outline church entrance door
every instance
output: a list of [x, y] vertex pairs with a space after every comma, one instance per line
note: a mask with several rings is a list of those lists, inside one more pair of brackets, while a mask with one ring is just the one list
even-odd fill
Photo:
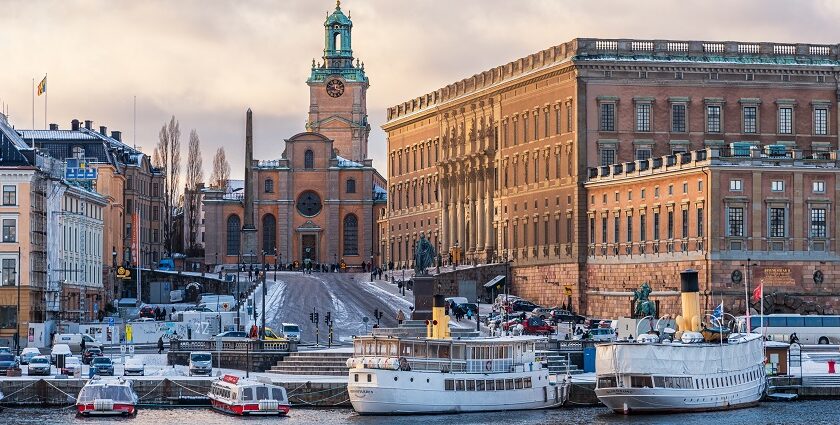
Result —
[[302, 250], [301, 257], [304, 262], [308, 259], [314, 263], [318, 263], [317, 254], [317, 235], [313, 234], [305, 234], [301, 236], [301, 244]]

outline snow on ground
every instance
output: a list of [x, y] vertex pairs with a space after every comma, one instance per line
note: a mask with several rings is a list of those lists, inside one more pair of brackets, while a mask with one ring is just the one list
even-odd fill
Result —
[[367, 325], [361, 321], [359, 317], [352, 317], [345, 303], [339, 299], [334, 290], [333, 285], [325, 281], [319, 275], [309, 275], [313, 278], [317, 280], [324, 285], [330, 298], [333, 307], [331, 311], [334, 325], [334, 334], [342, 335], [360, 335], [366, 333], [366, 329]]
[[403, 296], [388, 291], [382, 288], [375, 282], [363, 282], [362, 287], [365, 291], [385, 301], [394, 307], [394, 313], [396, 313], [398, 309], [402, 309], [407, 316], [410, 313], [409, 308], [413, 306], [413, 302]]

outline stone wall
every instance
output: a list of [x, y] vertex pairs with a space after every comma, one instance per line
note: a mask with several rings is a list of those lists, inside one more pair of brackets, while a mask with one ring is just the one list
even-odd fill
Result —
[[[558, 264], [535, 266], [516, 267], [512, 268], [513, 282], [511, 293], [544, 306], [559, 306], [571, 304], [573, 311], [584, 311], [581, 304], [581, 290], [584, 280], [578, 263], [564, 263]], [[571, 289], [571, 295], [567, 295], [567, 288]]]

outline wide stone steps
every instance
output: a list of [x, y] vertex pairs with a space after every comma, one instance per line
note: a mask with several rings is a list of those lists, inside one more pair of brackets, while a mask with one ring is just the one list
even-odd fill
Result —
[[321, 351], [306, 351], [292, 353], [270, 369], [265, 372], [271, 373], [297, 375], [346, 375], [349, 369], [346, 366], [346, 360], [353, 354], [349, 352]]

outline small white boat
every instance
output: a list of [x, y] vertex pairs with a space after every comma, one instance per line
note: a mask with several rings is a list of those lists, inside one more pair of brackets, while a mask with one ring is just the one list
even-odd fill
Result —
[[101, 378], [97, 376], [88, 381], [86, 385], [81, 389], [76, 401], [78, 415], [89, 416], [115, 416], [120, 415], [125, 416], [136, 415], [136, 407], [139, 399], [132, 386], [132, 381], [117, 377]]
[[212, 384], [208, 396], [214, 409], [226, 413], [234, 415], [286, 415], [290, 410], [290, 406], [285, 388], [273, 384], [251, 379], [243, 378], [233, 375], [224, 375]]

